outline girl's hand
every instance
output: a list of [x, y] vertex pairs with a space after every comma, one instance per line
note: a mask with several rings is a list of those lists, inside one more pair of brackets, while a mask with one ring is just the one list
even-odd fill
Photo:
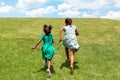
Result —
[[78, 36], [79, 34], [77, 28], [75, 31], [75, 35]]
[[33, 50], [39, 45], [42, 40], [43, 39], [39, 39], [39, 40], [32, 48]]
[[62, 42], [62, 38], [61, 40], [60, 38], [59, 43]]
[[32, 47], [33, 51], [35, 48], [36, 47]]

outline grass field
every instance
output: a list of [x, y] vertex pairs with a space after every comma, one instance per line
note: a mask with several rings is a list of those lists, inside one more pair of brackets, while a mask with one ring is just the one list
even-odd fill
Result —
[[[52, 19], [52, 18], [48, 19], [48, 18], [1, 18], [0, 21], [0, 80], [116, 80], [120, 80], [120, 21], [111, 20], [105, 19], [83, 19], [85, 18], [79, 19], [80, 18], [73, 19], [73, 24], [76, 25], [80, 34], [78, 37], [78, 41], [80, 45], [80, 50], [76, 53], [75, 58], [75, 68], [74, 75], [70, 75], [69, 72], [69, 63], [65, 63], [65, 54], [63, 45], [58, 43], [59, 37], [59, 28], [64, 25], [64, 19], [60, 19], [56, 18]], [[45, 24], [52, 24], [53, 28], [52, 32], [54, 36], [54, 41], [55, 41], [54, 45], [56, 49], [56, 53], [53, 58], [52, 67], [52, 76], [50, 79], [48, 78], [47, 77], [43, 63], [44, 62], [41, 57], [41, 53], [40, 49], [43, 43], [42, 43], [33, 51], [31, 48], [39, 38], [39, 36], [42, 32], [43, 34], [42, 27]]]

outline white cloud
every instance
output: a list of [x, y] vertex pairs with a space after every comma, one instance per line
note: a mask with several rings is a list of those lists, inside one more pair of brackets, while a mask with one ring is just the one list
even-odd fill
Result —
[[82, 17], [87, 18], [95, 18], [96, 16], [92, 14], [89, 14], [85, 12], [83, 12]]
[[49, 0], [18, 0], [18, 2], [16, 6], [17, 8], [24, 9], [28, 9], [32, 7], [36, 7], [39, 6], [44, 3], [48, 1]]
[[6, 6], [8, 5], [0, 7], [0, 13], [8, 13], [12, 11], [13, 10], [15, 9], [11, 6]]
[[107, 15], [105, 16], [101, 16], [101, 18], [105, 18], [114, 19], [120, 19], [120, 11], [117, 12], [113, 11], [109, 11]]
[[0, 2], [0, 6], [4, 6], [6, 4], [4, 2]]
[[[97, 17], [101, 18], [101, 17], [103, 18], [118, 19], [120, 20], [120, 0], [55, 0], [57, 1], [53, 0], [49, 1], [51, 0], [16, 0], [18, 1], [15, 5], [15, 3], [14, 0], [12, 0], [11, 3], [8, 3], [11, 5], [6, 4], [3, 0], [3, 3], [1, 0], [0, 5], [0, 16], [4, 14], [5, 13], [10, 13], [4, 16], [10, 16], [27, 17], [45, 17], [43, 16], [50, 17], [54, 17], [52, 16], [59, 17], [73, 17], [77, 18], [78, 17], [93, 18]], [[12, 11], [16, 12], [16, 14], [11, 14]], [[14, 4], [10, 4], [12, 3], [14, 3]], [[62, 1], [63, 3], [60, 2]], [[50, 6], [51, 5], [53, 6]], [[108, 14], [105, 14], [106, 13]]]
[[56, 11], [56, 10], [53, 6], [49, 6], [46, 8], [40, 8], [30, 11], [25, 11], [25, 14], [28, 16], [34, 17], [41, 16], [48, 14], [49, 14]]
[[116, 7], [120, 8], [120, 0], [114, 0], [115, 4], [115, 8]]
[[64, 12], [58, 12], [58, 16], [59, 15], [63, 17], [80, 17], [80, 12], [76, 10], [68, 10]]
[[62, 0], [65, 2], [69, 4], [70, 6], [71, 4], [73, 8], [74, 7], [81, 9], [90, 9], [95, 10], [93, 9], [98, 9], [107, 5], [112, 4], [113, 1], [111, 0], [97, 0], [91, 1], [87, 2], [89, 1], [77, 0]]
[[58, 10], [66, 10], [71, 8], [71, 5], [70, 5], [66, 3], [63, 3], [57, 6]]

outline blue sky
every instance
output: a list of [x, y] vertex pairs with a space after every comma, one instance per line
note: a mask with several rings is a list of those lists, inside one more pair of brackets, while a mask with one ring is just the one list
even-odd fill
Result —
[[0, 17], [40, 17], [59, 18], [69, 17], [76, 18], [106, 18], [120, 20], [120, 0], [0, 0]]

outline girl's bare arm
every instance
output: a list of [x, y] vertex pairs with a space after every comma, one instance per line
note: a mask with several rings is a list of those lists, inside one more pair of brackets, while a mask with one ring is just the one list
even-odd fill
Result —
[[59, 35], [60, 33], [60, 38], [59, 42], [63, 41], [62, 40], [62, 33], [64, 29], [65, 28], [61, 28], [60, 31]]
[[78, 30], [76, 28], [75, 33], [77, 37], [79, 34]]
[[36, 44], [31, 48], [34, 49], [39, 45], [42, 40], [43, 39], [39, 39], [37, 43], [36, 41]]

